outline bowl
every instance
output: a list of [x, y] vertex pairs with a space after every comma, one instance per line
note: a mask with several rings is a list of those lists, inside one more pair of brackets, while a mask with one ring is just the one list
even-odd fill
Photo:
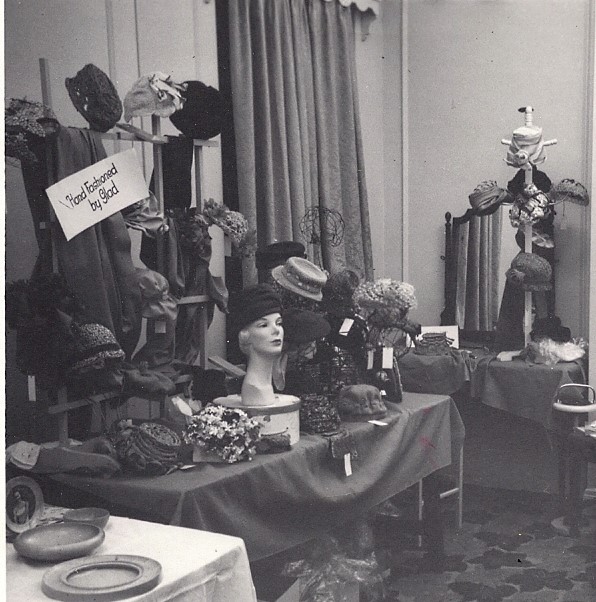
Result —
[[103, 543], [105, 536], [103, 529], [94, 525], [77, 523], [56, 523], [48, 525], [36, 527], [19, 534], [13, 544], [15, 549], [20, 555], [34, 560], [51, 561], [60, 561], [85, 556]]
[[63, 518], [64, 522], [72, 522], [93, 525], [103, 529], [107, 525], [110, 515], [109, 511], [102, 508], [90, 507], [85, 508], [75, 509], [65, 511]]

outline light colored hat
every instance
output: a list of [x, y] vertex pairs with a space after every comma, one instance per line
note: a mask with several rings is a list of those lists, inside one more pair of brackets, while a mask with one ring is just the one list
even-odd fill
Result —
[[124, 118], [127, 123], [135, 116], [142, 116], [155, 114], [161, 117], [168, 117], [183, 106], [184, 100], [180, 93], [186, 89], [184, 85], [173, 81], [170, 76], [161, 72], [156, 72], [140, 77], [133, 85], [131, 89], [124, 98]]
[[317, 301], [321, 301], [323, 297], [322, 292], [323, 287], [327, 281], [327, 276], [324, 271], [308, 260], [300, 257], [289, 257], [284, 265], [275, 267], [271, 273], [272, 277], [283, 287], [301, 296]]

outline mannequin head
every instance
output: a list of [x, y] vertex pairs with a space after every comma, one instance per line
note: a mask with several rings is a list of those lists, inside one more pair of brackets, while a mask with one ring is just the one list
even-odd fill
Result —
[[252, 322], [241, 330], [238, 337], [240, 349], [246, 355], [250, 357], [253, 354], [274, 358], [280, 355], [282, 351], [284, 332], [281, 315], [278, 311], [261, 317]]

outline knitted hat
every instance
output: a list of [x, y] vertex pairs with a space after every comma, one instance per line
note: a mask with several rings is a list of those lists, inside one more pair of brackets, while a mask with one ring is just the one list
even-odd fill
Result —
[[364, 384], [357, 384], [344, 387], [339, 391], [337, 402], [341, 417], [350, 420], [368, 420], [385, 416], [387, 412], [387, 408], [381, 397], [380, 390], [375, 386]]
[[282, 312], [281, 300], [277, 294], [271, 286], [266, 284], [258, 284], [246, 288], [231, 296], [229, 306], [231, 315], [237, 330], [241, 330], [259, 318], [272, 314]]
[[506, 273], [507, 280], [522, 287], [525, 291], [544, 291], [552, 289], [552, 269], [550, 263], [545, 259], [536, 254], [521, 252], [513, 259], [511, 266]]
[[65, 84], [72, 102], [76, 109], [88, 122], [92, 129], [102, 132], [106, 132], [116, 124], [122, 115], [122, 103], [112, 82], [104, 72], [93, 64], [87, 64], [72, 78], [66, 78]]
[[589, 203], [589, 194], [586, 188], [580, 183], [572, 179], [565, 178], [556, 183], [551, 190], [551, 196], [555, 203], [567, 201], [583, 206], [587, 206]]
[[260, 270], [270, 270], [279, 265], [283, 265], [288, 258], [293, 257], [305, 257], [305, 248], [303, 244], [299, 242], [289, 241], [280, 241], [268, 245], [262, 249], [256, 251], [256, 267]]
[[159, 72], [155, 72], [139, 78], [133, 85], [131, 89], [124, 98], [124, 118], [127, 123], [132, 117], [150, 115], [154, 114], [163, 117], [168, 117], [181, 108], [184, 101], [181, 95], [185, 85], [174, 82], [169, 75]]
[[469, 196], [469, 202], [476, 215], [489, 215], [495, 212], [501, 204], [512, 200], [511, 195], [505, 190], [499, 187], [495, 181], [489, 180], [480, 183]]
[[309, 433], [319, 434], [322, 433], [333, 433], [338, 431], [341, 421], [338, 410], [328, 397], [324, 395], [312, 394], [308, 394], [301, 397], [301, 403], [299, 412], [300, 420], [300, 430]]
[[327, 276], [323, 270], [305, 258], [299, 257], [290, 257], [284, 264], [273, 268], [271, 275], [281, 286], [301, 296], [317, 301], [321, 301], [323, 297], [322, 289], [327, 281]]
[[336, 315], [349, 316], [354, 313], [354, 309], [353, 294], [360, 282], [358, 275], [352, 270], [346, 269], [330, 275], [322, 290], [323, 297], [322, 304], [322, 308], [329, 313]]
[[94, 323], [78, 325], [73, 324], [72, 328], [75, 339], [73, 356], [70, 359], [70, 366], [68, 370], [70, 372], [91, 366], [97, 362], [103, 364], [104, 360], [109, 359], [118, 360], [123, 359], [125, 355], [112, 332], [106, 327], [100, 324]]
[[305, 344], [323, 338], [328, 335], [331, 329], [329, 322], [320, 314], [307, 310], [303, 310], [295, 308], [290, 308], [283, 311], [284, 340], [290, 343], [299, 344]]
[[183, 106], [170, 116], [170, 120], [174, 126], [188, 138], [199, 139], [208, 139], [218, 135], [221, 131], [224, 115], [224, 108], [220, 92], [216, 89], [199, 81], [188, 81], [183, 84], [186, 88], [182, 93], [184, 101]]

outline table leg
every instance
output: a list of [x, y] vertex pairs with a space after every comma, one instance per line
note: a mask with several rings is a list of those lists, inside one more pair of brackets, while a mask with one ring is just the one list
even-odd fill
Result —
[[435, 474], [431, 474], [423, 480], [423, 498], [424, 500], [422, 526], [425, 537], [428, 559], [435, 565], [442, 565], [445, 559], [444, 538], [444, 526], [441, 511], [440, 499], [441, 488], [441, 484], [438, 478]]

